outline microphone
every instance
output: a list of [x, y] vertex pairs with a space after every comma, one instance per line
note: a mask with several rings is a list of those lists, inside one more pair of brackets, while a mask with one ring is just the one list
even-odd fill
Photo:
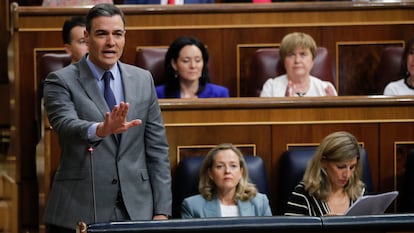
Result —
[[93, 156], [94, 148], [92, 144], [88, 149], [88, 150], [90, 157], [90, 166], [91, 174], [92, 190], [93, 208], [94, 222], [92, 223], [96, 223], [97, 222], [96, 205], [95, 188], [94, 170]]

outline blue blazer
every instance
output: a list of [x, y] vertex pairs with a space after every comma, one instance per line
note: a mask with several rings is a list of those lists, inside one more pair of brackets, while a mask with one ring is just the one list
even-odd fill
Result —
[[[161, 1], [159, 0], [124, 0], [123, 4], [160, 4]], [[184, 0], [184, 4], [194, 4], [211, 3], [215, 3], [215, 1], [213, 0]]]
[[[226, 87], [210, 83], [207, 83], [205, 88], [203, 92], [198, 95], [199, 98], [220, 98], [229, 97], [229, 91]], [[160, 85], [156, 87], [156, 90], [158, 98], [166, 98], [165, 95], [165, 85]], [[180, 93], [179, 91], [175, 97], [176, 98], [180, 98]]]
[[[217, 217], [221, 217], [220, 205], [218, 197], [210, 201], [207, 200], [200, 194], [186, 198], [183, 202], [181, 208], [181, 218], [196, 218]], [[272, 216], [272, 215], [268, 199], [266, 195], [259, 193], [257, 193], [256, 197], [255, 197], [249, 201], [238, 201], [237, 203], [239, 211], [239, 216]]]

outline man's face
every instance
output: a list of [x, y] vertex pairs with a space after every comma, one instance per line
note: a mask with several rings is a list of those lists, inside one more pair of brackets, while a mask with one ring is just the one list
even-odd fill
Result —
[[85, 38], [88, 44], [89, 48], [89, 58], [94, 64], [103, 69], [106, 70], [110, 69], [119, 60], [122, 55], [123, 50], [125, 43], [125, 33], [124, 24], [120, 15], [116, 15], [112, 16], [102, 16], [92, 19], [90, 33], [85, 32]]
[[84, 35], [85, 27], [83, 26], [76, 26], [71, 29], [70, 36], [70, 44], [65, 44], [65, 49], [67, 53], [71, 55], [72, 59], [72, 63], [76, 62], [80, 60], [84, 54], [88, 52], [88, 47], [85, 41]]

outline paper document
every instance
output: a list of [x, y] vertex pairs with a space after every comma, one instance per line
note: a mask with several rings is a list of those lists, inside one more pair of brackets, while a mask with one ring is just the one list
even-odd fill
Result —
[[388, 192], [375, 195], [366, 195], [359, 198], [347, 211], [344, 215], [350, 216], [361, 215], [373, 215], [384, 214], [385, 211], [392, 202], [397, 196], [398, 195], [398, 191], [390, 191], [392, 192]]

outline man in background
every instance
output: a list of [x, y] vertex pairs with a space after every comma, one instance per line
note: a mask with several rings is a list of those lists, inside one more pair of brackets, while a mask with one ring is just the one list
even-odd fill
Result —
[[74, 16], [64, 22], [62, 30], [62, 36], [64, 44], [64, 48], [66, 52], [72, 57], [71, 63], [77, 62], [82, 56], [88, 52], [88, 47], [85, 40], [84, 35], [85, 30], [86, 20], [83, 16]]

